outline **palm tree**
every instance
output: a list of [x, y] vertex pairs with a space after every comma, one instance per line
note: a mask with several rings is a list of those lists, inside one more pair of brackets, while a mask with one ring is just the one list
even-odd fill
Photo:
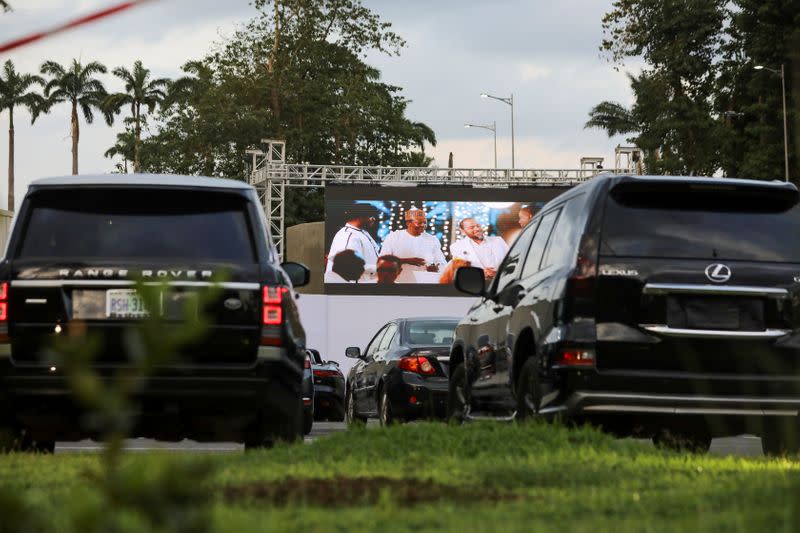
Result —
[[14, 107], [19, 106], [24, 106], [30, 111], [32, 119], [31, 124], [35, 121], [43, 107], [44, 99], [40, 94], [30, 90], [33, 85], [44, 85], [44, 81], [40, 76], [28, 74], [21, 74], [17, 72], [12, 61], [8, 59], [4, 65], [2, 74], [0, 74], [0, 110], [5, 109], [9, 110], [9, 148], [8, 171], [8, 210], [13, 211], [15, 207], [14, 188], [15, 177], [14, 172], [14, 166], [15, 160], [14, 156], [15, 148]]
[[47, 109], [56, 103], [67, 102], [71, 104], [72, 168], [72, 175], [78, 174], [78, 153], [79, 131], [78, 107], [80, 107], [87, 124], [91, 124], [94, 119], [94, 109], [101, 110], [108, 125], [113, 124], [113, 116], [109, 113], [104, 112], [101, 106], [107, 95], [104, 85], [94, 75], [107, 73], [107, 68], [99, 62], [91, 62], [83, 66], [78, 59], [73, 59], [72, 64], [67, 68], [53, 61], [47, 61], [41, 67], [41, 72], [52, 77], [45, 86], [44, 94], [47, 99]]
[[631, 110], [616, 102], [604, 101], [592, 108], [589, 114], [590, 118], [584, 126], [586, 128], [596, 128], [605, 130], [609, 137], [620, 134], [626, 134], [640, 132], [640, 127]]
[[131, 71], [124, 67], [118, 67], [113, 70], [113, 74], [122, 79], [125, 84], [125, 92], [110, 94], [103, 103], [104, 109], [108, 112], [119, 113], [123, 106], [129, 105], [131, 109], [131, 116], [134, 127], [134, 172], [138, 173], [141, 169], [140, 155], [141, 145], [141, 130], [143, 119], [142, 107], [146, 107], [148, 113], [153, 113], [156, 106], [166, 99], [166, 89], [170, 82], [167, 78], [150, 79], [150, 70], [143, 67], [141, 60], [136, 60]]

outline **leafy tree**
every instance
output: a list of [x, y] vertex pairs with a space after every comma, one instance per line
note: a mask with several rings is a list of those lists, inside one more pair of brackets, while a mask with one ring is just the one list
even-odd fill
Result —
[[637, 100], [632, 111], [638, 125], [639, 135], [633, 139], [644, 150], [649, 171], [659, 173], [694, 174], [713, 174], [719, 166], [721, 122], [712, 114], [720, 46], [722, 42], [726, 0], [709, 0], [701, 3], [691, 0], [616, 0], [602, 23], [606, 37], [601, 47], [615, 63], [623, 63], [626, 58], [642, 57], [648, 65], [640, 75], [630, 79]]
[[150, 70], [143, 67], [141, 60], [136, 60], [131, 71], [124, 67], [118, 67], [113, 70], [113, 74], [123, 80], [125, 87], [125, 91], [108, 95], [103, 102], [103, 107], [106, 113], [119, 113], [123, 106], [130, 106], [134, 138], [133, 170], [137, 173], [141, 171], [140, 157], [142, 124], [144, 117], [144, 109], [152, 114], [157, 106], [166, 98], [166, 88], [169, 83], [169, 79], [163, 78], [151, 79]]
[[47, 61], [41, 67], [42, 74], [49, 75], [50, 79], [46, 83], [44, 91], [47, 109], [58, 103], [66, 102], [71, 104], [72, 167], [72, 174], [78, 174], [78, 147], [80, 131], [78, 113], [79, 107], [88, 125], [94, 121], [94, 110], [102, 111], [108, 125], [113, 124], [113, 115], [103, 110], [102, 105], [107, 95], [104, 85], [94, 76], [108, 72], [106, 67], [98, 62], [90, 62], [84, 66], [78, 59], [73, 59], [72, 64], [65, 67], [53, 61]]
[[722, 49], [724, 58], [719, 84], [717, 108], [720, 113], [726, 113], [725, 164], [726, 174], [763, 179], [778, 179], [784, 176], [784, 151], [783, 108], [780, 78], [767, 70], [757, 71], [753, 67], [760, 64], [779, 71], [781, 65], [785, 65], [787, 103], [790, 131], [790, 166], [791, 180], [799, 182], [798, 157], [800, 150], [800, 113], [796, 110], [800, 102], [800, 3], [793, 0], [734, 0], [729, 11], [728, 39]]
[[134, 132], [130, 128], [126, 128], [123, 132], [117, 134], [117, 140], [115, 144], [104, 153], [105, 157], [110, 158], [121, 157], [122, 162], [115, 165], [115, 168], [118, 173], [123, 173], [127, 174], [129, 169], [128, 163], [134, 161], [136, 146], [136, 140]]
[[[244, 179], [249, 175], [249, 158], [243, 157], [246, 149], [259, 146], [262, 137], [287, 140], [287, 161], [326, 164], [404, 165], [430, 163], [423, 146], [435, 143], [435, 133], [423, 123], [410, 121], [405, 115], [408, 103], [398, 87], [381, 82], [379, 71], [365, 63], [362, 56], [370, 49], [397, 54], [404, 43], [389, 27], [357, 0], [278, 0], [274, 2], [257, 1], [258, 15], [203, 59], [184, 64], [186, 75], [170, 84], [161, 112], [155, 116], [154, 135], [143, 141], [143, 170], [213, 175]], [[322, 191], [291, 189], [287, 192], [286, 225], [322, 219]]]
[[18, 73], [12, 61], [8, 59], [4, 65], [2, 74], [0, 74], [0, 110], [7, 109], [9, 113], [9, 149], [8, 172], [8, 209], [13, 211], [15, 207], [14, 187], [15, 183], [14, 169], [15, 157], [15, 145], [14, 108], [18, 106], [25, 106], [31, 114], [33, 124], [43, 107], [44, 99], [40, 94], [29, 89], [37, 85], [44, 85], [44, 80], [36, 75]]

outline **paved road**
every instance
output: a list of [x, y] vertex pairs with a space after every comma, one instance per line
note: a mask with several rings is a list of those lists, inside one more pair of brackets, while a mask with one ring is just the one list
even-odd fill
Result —
[[[202, 452], [240, 452], [243, 448], [241, 444], [235, 443], [201, 443], [186, 440], [179, 442], [163, 442], [146, 439], [130, 439], [125, 446], [131, 451], [145, 451], [156, 450]], [[753, 457], [761, 456], [762, 452], [759, 438], [751, 436], [740, 436], [728, 438], [716, 439], [712, 442], [711, 453], [722, 455], [731, 455]], [[97, 452], [103, 445], [93, 441], [86, 440], [78, 442], [58, 442], [56, 448], [56, 453]], [[304, 439], [307, 443], [315, 440], [345, 429], [345, 424], [337, 422], [315, 422], [311, 433]], [[370, 421], [370, 425], [374, 425], [374, 421]]]

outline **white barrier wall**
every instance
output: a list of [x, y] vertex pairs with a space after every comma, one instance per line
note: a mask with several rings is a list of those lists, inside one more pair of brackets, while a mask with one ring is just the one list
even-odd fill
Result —
[[387, 296], [351, 296], [302, 294], [297, 302], [307, 337], [307, 347], [319, 350], [324, 360], [334, 360], [338, 362], [344, 374], [353, 366], [354, 360], [345, 358], [344, 351], [349, 346], [359, 346], [363, 350], [372, 337], [383, 324], [395, 318], [444, 316], [462, 318], [471, 306], [475, 299], [471, 297], [409, 297]]

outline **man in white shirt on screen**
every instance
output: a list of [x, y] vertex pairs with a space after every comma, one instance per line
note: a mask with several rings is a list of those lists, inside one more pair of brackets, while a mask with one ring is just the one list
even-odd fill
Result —
[[491, 236], [485, 236], [483, 229], [476, 219], [470, 217], [463, 220], [458, 224], [465, 236], [452, 244], [450, 250], [453, 258], [459, 258], [469, 261], [471, 266], [483, 269], [486, 280], [495, 278], [499, 266], [508, 251], [508, 247], [503, 238]]
[[333, 270], [333, 259], [341, 252], [345, 250], [352, 250], [365, 261], [364, 272], [358, 281], [362, 283], [375, 281], [375, 269], [378, 259], [379, 246], [368, 231], [377, 223], [378, 209], [369, 204], [354, 204], [345, 211], [346, 222], [345, 226], [338, 230], [333, 239], [328, 253], [325, 278], [326, 282], [338, 282], [332, 274]]
[[[402, 269], [396, 283], [415, 283], [419, 282], [414, 272], [438, 272], [447, 262], [442, 252], [439, 240], [433, 235], [425, 232], [426, 224], [426, 215], [423, 210], [414, 208], [405, 212], [406, 229], [393, 231], [384, 239], [379, 256], [391, 255], [398, 257], [402, 264]], [[436, 284], [436, 279], [431, 282]]]

